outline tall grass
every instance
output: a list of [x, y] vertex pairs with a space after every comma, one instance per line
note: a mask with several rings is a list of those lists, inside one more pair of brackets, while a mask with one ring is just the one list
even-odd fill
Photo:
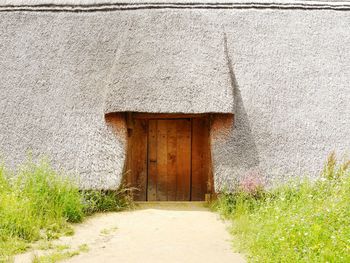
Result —
[[117, 211], [128, 206], [129, 199], [123, 196], [121, 191], [116, 192], [112, 191], [107, 192], [99, 191], [79, 191], [78, 187], [70, 180], [54, 171], [47, 163], [43, 162], [36, 164], [28, 162], [15, 174], [11, 174], [2, 164], [0, 167], [0, 262], [4, 260], [9, 256], [26, 250], [31, 242], [41, 239], [54, 239], [61, 235], [72, 234], [72, 229], [69, 223], [81, 222], [86, 215], [101, 211]]
[[97, 190], [86, 190], [81, 192], [83, 198], [84, 208], [84, 212], [87, 216], [97, 212], [102, 212], [121, 211], [125, 209], [133, 206], [132, 198], [130, 195], [130, 189], [125, 187], [126, 186], [122, 185], [118, 190], [109, 190], [105, 191]]
[[258, 195], [254, 195], [241, 191], [230, 193], [222, 194], [215, 206], [223, 215], [232, 220], [232, 232], [235, 246], [238, 251], [246, 253], [250, 262], [350, 262], [350, 181], [349, 162], [337, 164], [334, 153], [328, 159], [320, 181], [312, 182], [307, 180], [291, 183], [269, 192], [262, 192]]

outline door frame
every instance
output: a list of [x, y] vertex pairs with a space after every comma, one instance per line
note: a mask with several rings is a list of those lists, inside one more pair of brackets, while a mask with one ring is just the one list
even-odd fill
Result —
[[[146, 132], [148, 138], [148, 120], [170, 119], [190, 119], [191, 123], [191, 153], [190, 180], [190, 201], [193, 201], [192, 190], [192, 185], [193, 181], [192, 172], [193, 151], [192, 147], [193, 133], [193, 119], [206, 119], [208, 124], [208, 140], [207, 138], [208, 146], [208, 171], [207, 178], [208, 184], [206, 194], [211, 194], [214, 192], [213, 181], [212, 166], [211, 151], [210, 138], [211, 114], [202, 113], [198, 114], [169, 113], [152, 113], [130, 112], [126, 112], [126, 119], [128, 138], [127, 154], [126, 163], [126, 174], [130, 173], [131, 163], [131, 159], [129, 155], [132, 150], [134, 126], [136, 120], [143, 121], [147, 123]], [[146, 160], [145, 167], [146, 171], [145, 192], [145, 198], [142, 198], [138, 201], [148, 201], [148, 186], [149, 180], [148, 165], [149, 144], [147, 138], [146, 143]], [[126, 183], [128, 184], [128, 179], [126, 179]], [[128, 176], [125, 177], [128, 178]]]

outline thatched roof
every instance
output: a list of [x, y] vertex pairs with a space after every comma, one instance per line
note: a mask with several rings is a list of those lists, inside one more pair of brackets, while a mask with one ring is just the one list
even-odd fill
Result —
[[[13, 0], [0, 3], [0, 151], [11, 166], [22, 162], [28, 149], [34, 154], [43, 153], [67, 170], [80, 173], [84, 187], [111, 189], [118, 186], [123, 169], [126, 145], [123, 136], [116, 136], [104, 120], [105, 112], [133, 110], [155, 112], [235, 112], [234, 129], [230, 122], [214, 123], [212, 149], [216, 185], [234, 180], [256, 165], [271, 178], [293, 174], [315, 174], [322, 165], [324, 156], [334, 148], [340, 156], [349, 149], [349, 121], [349, 91], [350, 23], [349, 2], [333, 3], [307, 1], [284, 4], [279, 0], [267, 3], [229, 2], [225, 5], [202, 2], [187, 4], [183, 1], [159, 4], [146, 0], [149, 4], [120, 4], [114, 1], [110, 4], [76, 5], [56, 5], [48, 0], [36, 1], [37, 6], [28, 6], [23, 2]], [[121, 134], [127, 129], [121, 125]], [[235, 97], [231, 94], [235, 85]]]

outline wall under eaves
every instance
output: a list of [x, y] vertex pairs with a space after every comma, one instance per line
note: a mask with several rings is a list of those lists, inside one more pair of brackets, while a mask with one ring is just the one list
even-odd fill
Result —
[[326, 156], [334, 149], [339, 156], [349, 153], [350, 144], [350, 15], [350, 8], [337, 9], [330, 7], [315, 8], [235, 7], [164, 8], [160, 7], [121, 8], [116, 4], [104, 9], [90, 7], [79, 12], [58, 6], [46, 7], [0, 6], [0, 150], [6, 163], [12, 168], [24, 161], [29, 150], [35, 157], [41, 154], [50, 158], [55, 166], [78, 176], [81, 186], [85, 188], [114, 188], [119, 185], [125, 161], [126, 130], [122, 115], [118, 128], [106, 124], [105, 113], [126, 111], [202, 113], [235, 113], [235, 124], [228, 118], [215, 117], [212, 126], [212, 150], [214, 177], [217, 189], [257, 169], [268, 181], [304, 174], [317, 175], [321, 169]]

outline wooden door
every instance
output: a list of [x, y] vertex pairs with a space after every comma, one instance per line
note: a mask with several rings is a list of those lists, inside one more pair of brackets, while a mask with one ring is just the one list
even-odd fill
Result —
[[149, 201], [190, 201], [191, 185], [191, 119], [160, 119], [158, 120], [149, 120], [148, 139], [148, 177], [147, 196]]
[[173, 114], [154, 114], [134, 113], [127, 118], [128, 132], [128, 147], [126, 173], [125, 177], [127, 185], [137, 189], [134, 193], [134, 201], [201, 201], [205, 199], [205, 193], [212, 193], [212, 184], [210, 149], [209, 138], [209, 120], [208, 116], [197, 115]]

